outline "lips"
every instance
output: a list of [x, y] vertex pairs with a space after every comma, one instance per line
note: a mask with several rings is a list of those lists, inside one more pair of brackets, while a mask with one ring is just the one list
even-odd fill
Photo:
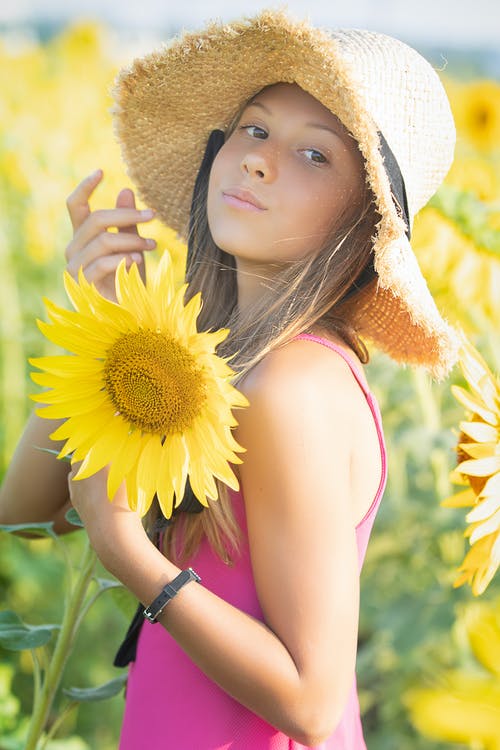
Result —
[[223, 189], [223, 196], [227, 203], [238, 208], [244, 208], [262, 211], [267, 209], [255, 195], [253, 192], [246, 189], [235, 187]]

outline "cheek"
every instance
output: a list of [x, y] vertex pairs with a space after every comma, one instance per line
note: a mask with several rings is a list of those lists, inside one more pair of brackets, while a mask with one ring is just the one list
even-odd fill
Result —
[[[331, 189], [325, 190], [313, 190], [295, 190], [290, 197], [289, 208], [283, 218], [290, 226], [295, 228], [296, 234], [305, 236], [323, 234], [329, 231], [335, 219], [336, 211], [336, 197]], [[316, 245], [315, 239], [312, 244]]]

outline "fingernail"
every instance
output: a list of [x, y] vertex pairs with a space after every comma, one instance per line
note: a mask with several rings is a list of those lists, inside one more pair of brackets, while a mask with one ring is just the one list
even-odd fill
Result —
[[140, 263], [142, 262], [142, 255], [138, 253], [132, 253], [131, 256], [130, 256], [133, 262]]
[[90, 174], [89, 179], [93, 179], [92, 180], [96, 178], [102, 174], [102, 170], [99, 168], [92, 173]]
[[153, 239], [148, 238], [147, 240], [146, 238], [146, 246], [152, 248], [156, 247], [157, 242]]
[[151, 209], [144, 209], [146, 210], [141, 210], [140, 213], [141, 217], [146, 218], [152, 218], [154, 215], [154, 211]]

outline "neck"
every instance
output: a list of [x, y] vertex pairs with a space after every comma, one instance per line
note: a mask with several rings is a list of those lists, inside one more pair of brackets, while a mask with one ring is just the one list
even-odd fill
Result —
[[279, 269], [268, 264], [254, 264], [238, 258], [236, 259], [237, 277], [238, 303], [238, 309], [239, 313], [246, 313], [259, 302], [264, 295], [269, 294], [269, 290], [273, 287], [273, 280]]

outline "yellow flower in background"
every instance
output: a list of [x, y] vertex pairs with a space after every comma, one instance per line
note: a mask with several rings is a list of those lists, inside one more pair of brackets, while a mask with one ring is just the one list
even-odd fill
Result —
[[421, 733], [433, 739], [462, 743], [485, 750], [500, 750], [500, 686], [498, 678], [500, 674], [500, 619], [497, 601], [496, 606], [476, 603], [468, 606], [462, 620], [470, 648], [482, 668], [469, 671], [452, 670], [436, 677], [430, 686], [412, 689], [404, 696], [404, 701], [410, 712], [412, 722]]
[[493, 606], [479, 601], [467, 607], [464, 618], [469, 644], [473, 654], [479, 663], [493, 675], [500, 678], [500, 601]]
[[500, 258], [492, 252], [478, 246], [474, 241], [463, 234], [455, 222], [445, 216], [435, 208], [429, 206], [423, 209], [416, 217], [412, 239], [412, 245], [418, 258], [420, 265], [438, 305], [452, 322], [457, 322], [468, 330], [483, 329], [486, 322], [497, 328], [500, 317]]
[[467, 420], [460, 422], [459, 463], [452, 477], [460, 483], [466, 484], [467, 488], [442, 503], [446, 507], [473, 507], [465, 517], [469, 525], [465, 533], [472, 546], [459, 569], [460, 574], [454, 583], [456, 587], [466, 583], [470, 584], [475, 595], [483, 593], [500, 565], [500, 382], [492, 373], [478, 351], [469, 342], [464, 341], [461, 352], [460, 361], [461, 368], [468, 385], [468, 389], [452, 385], [453, 396], [467, 409]]
[[182, 499], [188, 477], [195, 495], [202, 504], [218, 496], [215, 477], [236, 490], [239, 484], [228, 462], [242, 463], [235, 452], [243, 450], [234, 440], [231, 430], [236, 424], [231, 408], [247, 406], [247, 399], [229, 383], [233, 373], [226, 361], [215, 355], [215, 348], [226, 338], [228, 331], [197, 333], [196, 321], [201, 305], [200, 294], [196, 295], [184, 306], [185, 285], [176, 288], [173, 266], [168, 253], [164, 253], [150, 283], [144, 286], [135, 263], [128, 272], [123, 261], [116, 273], [117, 304], [102, 297], [80, 272], [78, 284], [65, 272], [65, 288], [75, 310], [69, 311], [45, 301], [51, 324], [39, 322], [40, 329], [48, 339], [72, 354], [35, 358], [29, 362], [44, 372], [31, 374], [34, 382], [51, 389], [31, 398], [47, 406], [36, 410], [41, 417], [66, 419], [51, 436], [55, 440], [66, 440], [59, 458], [72, 454], [71, 462], [82, 462], [75, 479], [87, 478], [109, 464], [107, 492], [111, 501], [122, 481], [126, 482], [129, 504], [142, 515], [146, 514], [156, 492], [163, 514], [168, 518]]
[[483, 151], [488, 151], [500, 148], [500, 86], [497, 82], [490, 80], [479, 80], [474, 82], [458, 86], [450, 87], [449, 91], [451, 103], [457, 126], [459, 138], [463, 136], [474, 146]]
[[475, 154], [457, 155], [446, 178], [446, 183], [462, 190], [471, 192], [481, 200], [487, 202], [493, 202], [500, 201], [500, 164], [491, 159]]

